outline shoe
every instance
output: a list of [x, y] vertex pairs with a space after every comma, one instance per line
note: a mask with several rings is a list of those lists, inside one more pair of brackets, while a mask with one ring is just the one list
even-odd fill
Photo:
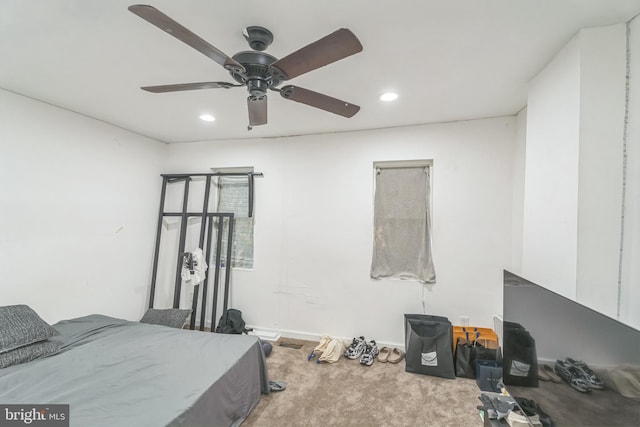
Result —
[[545, 372], [543, 365], [539, 364], [538, 363], [538, 368], [537, 375], [538, 379], [542, 381], [550, 381], [551, 379], [549, 375]]
[[363, 353], [365, 349], [366, 345], [365, 337], [361, 336], [357, 338], [353, 338], [351, 345], [347, 349], [344, 354], [346, 358], [353, 359], [359, 358]]
[[566, 362], [574, 367], [582, 373], [583, 379], [587, 381], [590, 387], [596, 389], [605, 389], [605, 384], [603, 380], [597, 377], [595, 373], [591, 370], [585, 362], [581, 361], [577, 361], [570, 358], [566, 358]]
[[268, 381], [270, 391], [282, 391], [286, 389], [286, 383], [283, 381], [270, 381], [272, 380]]
[[379, 351], [377, 346], [375, 340], [372, 340], [368, 343], [367, 343], [364, 351], [360, 359], [360, 363], [367, 366], [371, 366], [378, 355]]
[[390, 363], [396, 364], [400, 362], [404, 357], [405, 356], [404, 352], [400, 350], [397, 348], [393, 348], [387, 360]]
[[551, 366], [543, 363], [542, 368], [552, 382], [556, 383], [560, 383], [562, 382], [562, 378], [556, 374]]
[[377, 358], [379, 362], [384, 363], [386, 363], [391, 353], [391, 348], [387, 347], [382, 347], [379, 353]]
[[563, 379], [573, 388], [581, 392], [591, 392], [591, 388], [588, 382], [583, 377], [582, 372], [572, 365], [565, 361], [557, 360], [554, 369], [555, 373], [559, 375]]

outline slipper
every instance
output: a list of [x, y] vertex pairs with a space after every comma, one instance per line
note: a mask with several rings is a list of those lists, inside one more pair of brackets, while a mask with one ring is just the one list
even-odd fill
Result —
[[405, 355], [403, 351], [402, 351], [397, 348], [392, 348], [391, 353], [388, 358], [387, 361], [394, 364], [398, 363], [403, 359]]
[[269, 387], [271, 391], [282, 391], [286, 389], [286, 383], [283, 381], [269, 381]]
[[543, 365], [538, 365], [537, 375], [539, 380], [546, 381], [550, 381], [551, 379], [549, 375], [545, 372]]
[[544, 364], [543, 367], [544, 372], [546, 373], [551, 381], [555, 383], [560, 383], [562, 382], [562, 378], [558, 375], [550, 365]]
[[382, 348], [379, 353], [377, 359], [379, 362], [386, 363], [391, 353], [391, 349], [388, 347], [382, 347]]

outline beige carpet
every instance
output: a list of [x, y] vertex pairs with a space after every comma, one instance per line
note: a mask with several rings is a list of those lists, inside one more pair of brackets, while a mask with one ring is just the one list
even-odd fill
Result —
[[267, 358], [270, 380], [284, 380], [287, 384], [287, 390], [264, 395], [258, 405], [241, 426], [246, 427], [317, 426], [384, 426], [479, 427], [483, 425], [476, 408], [481, 402], [476, 398], [481, 394], [474, 380], [464, 379], [449, 379], [406, 373], [404, 361], [398, 364], [375, 362], [370, 368], [359, 364], [358, 360], [341, 359], [333, 364], [316, 364], [315, 359], [307, 362], [307, 356], [317, 343], [289, 340], [284, 341], [303, 344], [301, 349], [285, 348], [275, 343], [272, 354]]

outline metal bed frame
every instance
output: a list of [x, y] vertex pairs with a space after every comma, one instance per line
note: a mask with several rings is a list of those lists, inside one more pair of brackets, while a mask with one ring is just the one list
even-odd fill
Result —
[[[215, 266], [213, 289], [213, 299], [211, 313], [211, 332], [215, 332], [220, 278], [221, 245], [225, 219], [228, 224], [225, 273], [224, 282], [223, 312], [228, 309], [233, 233], [234, 213], [208, 212], [212, 178], [222, 176], [246, 176], [248, 180], [248, 217], [253, 216], [254, 177], [263, 177], [262, 173], [247, 172], [231, 173], [220, 172], [216, 173], [162, 174], [162, 185], [154, 254], [149, 301], [149, 308], [153, 308], [154, 304], [161, 241], [162, 225], [165, 217], [180, 217], [181, 221], [174, 290], [173, 308], [179, 308], [182, 284], [181, 269], [185, 254], [185, 247], [188, 219], [192, 217], [201, 217], [199, 248], [202, 248], [207, 263], [211, 257], [211, 245], [213, 237], [214, 221], [216, 224], [216, 237]], [[194, 177], [205, 177], [206, 181], [203, 202], [202, 212], [188, 212], [189, 190], [189, 184]], [[182, 208], [181, 212], [165, 212], [165, 206], [166, 192], [168, 184], [184, 181]], [[205, 327], [207, 294], [209, 281], [211, 274], [205, 276], [203, 283], [199, 330], [203, 331]], [[189, 328], [194, 331], [199, 297], [199, 285], [195, 285], [194, 290], [191, 318]]]

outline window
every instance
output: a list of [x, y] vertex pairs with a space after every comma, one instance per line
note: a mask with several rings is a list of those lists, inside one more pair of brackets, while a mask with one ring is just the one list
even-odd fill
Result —
[[[218, 191], [217, 212], [224, 213], [234, 213], [233, 241], [232, 250], [231, 267], [238, 268], [253, 268], [254, 262], [254, 218], [248, 216], [249, 188], [248, 177], [244, 176], [221, 176], [217, 178], [216, 184]], [[225, 258], [227, 244], [226, 239], [227, 233], [225, 225], [222, 242], [222, 261], [223, 265], [228, 265]], [[252, 172], [252, 169], [247, 169], [241, 170], [216, 170], [216, 172]]]
[[432, 258], [431, 247], [430, 210], [431, 160], [419, 161], [381, 162], [374, 163], [375, 177], [374, 216], [374, 238], [371, 277], [375, 279], [388, 278], [411, 279], [426, 283], [435, 283], [435, 271]]

